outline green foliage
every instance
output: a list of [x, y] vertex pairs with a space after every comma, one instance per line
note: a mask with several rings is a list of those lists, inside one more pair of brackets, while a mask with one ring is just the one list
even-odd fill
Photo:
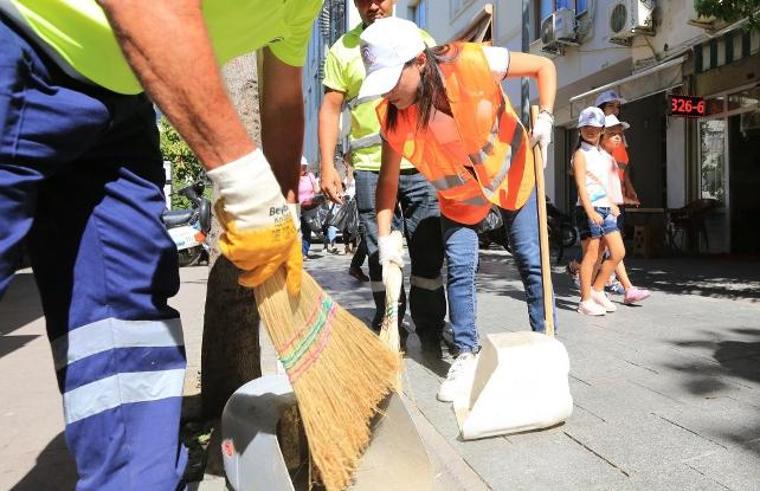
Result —
[[[172, 187], [174, 192], [202, 177], [204, 173], [202, 165], [186, 143], [175, 129], [170, 124], [163, 115], [159, 121], [160, 145], [163, 159], [172, 162]], [[174, 194], [172, 197], [172, 208], [189, 208], [191, 205], [187, 199], [181, 196]]]
[[713, 16], [727, 22], [733, 22], [745, 18], [749, 18], [748, 29], [753, 30], [760, 30], [760, 0], [695, 0], [695, 6], [696, 10], [700, 15], [708, 17]]

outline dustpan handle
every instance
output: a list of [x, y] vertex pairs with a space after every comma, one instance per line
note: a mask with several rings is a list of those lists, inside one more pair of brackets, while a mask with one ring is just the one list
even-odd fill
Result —
[[[541, 264], [543, 295], [545, 319], [545, 334], [554, 337], [554, 324], [553, 291], [551, 275], [550, 253], [548, 237], [547, 214], [545, 195], [545, 188], [543, 168], [543, 160], [540, 145], [536, 144], [533, 148], [536, 188], [536, 197], [538, 213]], [[539, 113], [539, 108], [535, 105], [531, 107], [531, 127], [534, 126]]]

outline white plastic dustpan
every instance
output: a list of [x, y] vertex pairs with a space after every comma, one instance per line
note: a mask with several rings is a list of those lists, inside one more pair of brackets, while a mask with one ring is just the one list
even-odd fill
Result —
[[[572, 413], [573, 403], [569, 388], [569, 359], [566, 349], [554, 336], [552, 292], [542, 155], [537, 145], [533, 150], [536, 182], [536, 197], [538, 204], [538, 213], [546, 334], [525, 331], [488, 335], [479, 356], [470, 390], [453, 401], [462, 438], [467, 440], [547, 428], [565, 421]], [[534, 122], [539, 110], [534, 106], [530, 112]]]

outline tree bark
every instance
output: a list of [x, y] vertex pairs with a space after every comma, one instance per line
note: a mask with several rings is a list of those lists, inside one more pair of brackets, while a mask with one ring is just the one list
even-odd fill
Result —
[[[241, 385], [261, 375], [259, 335], [259, 317], [252, 290], [239, 286], [237, 281], [240, 271], [219, 253], [218, 246], [220, 227], [215, 216], [209, 238], [212, 248], [205, 309], [201, 367], [201, 392], [203, 416], [209, 420], [220, 417], [226, 401]], [[229, 94], [248, 132], [260, 146], [260, 125], [257, 56], [253, 53], [233, 60], [224, 66], [222, 71]]]

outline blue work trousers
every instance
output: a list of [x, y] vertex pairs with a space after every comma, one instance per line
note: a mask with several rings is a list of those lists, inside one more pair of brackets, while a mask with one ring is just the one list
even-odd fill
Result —
[[[398, 201], [402, 213], [394, 216], [393, 229], [405, 232], [411, 262], [410, 299], [411, 314], [418, 336], [424, 341], [434, 342], [441, 337], [446, 313], [446, 301], [441, 275], [443, 260], [443, 248], [441, 239], [440, 214], [435, 188], [417, 171], [403, 171], [399, 178]], [[379, 329], [385, 310], [385, 293], [377, 243], [377, 231], [375, 195], [379, 176], [377, 172], [357, 170], [355, 174], [356, 196], [360, 223], [364, 232], [362, 238], [366, 245], [369, 262], [369, 274], [376, 310], [372, 327]], [[405, 293], [402, 285], [398, 318], [403, 321], [405, 310]]]
[[[477, 226], [463, 225], [444, 216], [441, 221], [447, 268], [447, 293], [449, 305], [449, 318], [451, 326], [454, 348], [457, 353], [477, 351], [480, 346], [478, 329], [476, 323], [477, 304], [476, 277], [479, 264], [479, 256]], [[533, 331], [545, 332], [545, 323], [536, 201], [534, 191], [524, 206], [515, 211], [502, 210], [503, 220], [508, 232], [513, 255], [524, 286], [530, 325]], [[554, 318], [556, 326], [556, 308]]]
[[186, 358], [179, 315], [166, 301], [177, 293], [179, 282], [176, 250], [159, 217], [166, 206], [162, 190], [165, 179], [153, 106], [144, 95], [123, 96], [77, 82], [66, 76], [33, 45], [0, 18], [0, 300], [12, 277], [24, 242], [31, 260], [42, 301], [59, 387], [63, 397], [66, 442], [75, 459], [79, 477], [77, 490], [175, 490], [181, 485], [187, 455], [178, 440]]

